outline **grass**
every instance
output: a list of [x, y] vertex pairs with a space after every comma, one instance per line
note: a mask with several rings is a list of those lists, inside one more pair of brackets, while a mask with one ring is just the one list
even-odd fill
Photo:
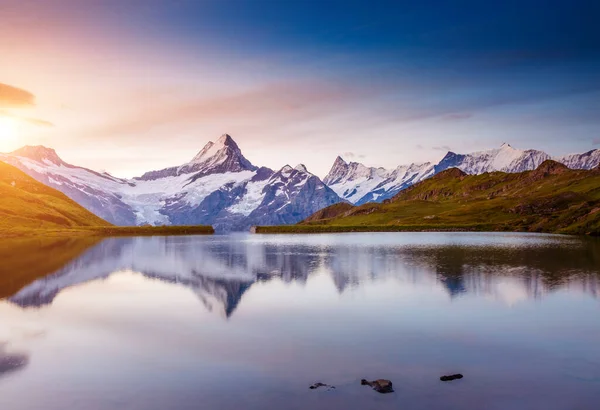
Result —
[[13, 166], [0, 162], [0, 237], [21, 237], [44, 236], [64, 237], [69, 236], [130, 236], [211, 234], [215, 232], [211, 226], [165, 226], [153, 227], [147, 226], [133, 227], [122, 227], [113, 225], [90, 212], [62, 193], [39, 182]]
[[510, 231], [600, 235], [600, 170], [571, 170], [553, 161], [547, 161], [536, 170], [511, 174], [498, 172], [475, 175], [466, 175], [457, 169], [448, 170], [408, 188], [383, 204], [371, 203], [356, 207], [347, 205], [327, 208], [296, 225], [278, 227], [256, 227], [255, 231], [259, 233], [375, 232], [384, 231]]

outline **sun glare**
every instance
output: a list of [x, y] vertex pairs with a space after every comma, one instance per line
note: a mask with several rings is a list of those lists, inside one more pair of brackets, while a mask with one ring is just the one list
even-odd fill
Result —
[[18, 123], [15, 119], [7, 117], [0, 117], [0, 148], [11, 146], [14, 141], [18, 138]]

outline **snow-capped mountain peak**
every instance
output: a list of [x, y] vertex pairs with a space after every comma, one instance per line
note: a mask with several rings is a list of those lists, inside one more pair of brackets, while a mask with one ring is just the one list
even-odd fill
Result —
[[571, 154], [560, 157], [555, 158], [556, 161], [563, 163], [570, 168], [575, 169], [592, 169], [598, 167], [600, 164], [600, 149], [596, 149], [580, 154]]
[[39, 181], [64, 193], [92, 212], [117, 225], [162, 224], [187, 225], [208, 224], [220, 231], [245, 230], [256, 224], [296, 223], [325, 207], [342, 200], [317, 177], [309, 172], [303, 164], [292, 168], [289, 164], [277, 172], [265, 167], [257, 168], [246, 159], [232, 137], [225, 133], [216, 141], [207, 143], [193, 160], [181, 166], [146, 173], [143, 177], [130, 180], [116, 178], [107, 174], [67, 164], [61, 161], [52, 149], [41, 147], [25, 147], [10, 154], [0, 154], [0, 160], [16, 166]]
[[25, 146], [10, 153], [10, 155], [14, 156], [27, 158], [36, 161], [40, 163], [45, 163], [47, 160], [57, 165], [64, 164], [62, 160], [57, 154], [55, 150], [41, 145], [37, 146]]
[[221, 159], [226, 156], [228, 148], [235, 153], [241, 153], [241, 151], [231, 136], [227, 134], [223, 134], [216, 142], [209, 141], [204, 147], [189, 163], [201, 163], [206, 161], [213, 157], [217, 156]]
[[172, 167], [157, 171], [148, 172], [137, 179], [146, 180], [153, 180], [170, 176], [177, 176], [185, 174], [193, 174], [190, 178], [194, 180], [206, 175], [229, 172], [256, 171], [258, 168], [248, 161], [243, 155], [240, 149], [231, 136], [227, 134], [223, 134], [216, 142], [209, 141], [198, 154], [189, 162], [177, 167]]
[[500, 148], [484, 151], [480, 151], [467, 154], [457, 154], [453, 152], [448, 152], [444, 158], [435, 166], [435, 174], [455, 166], [468, 174], [478, 174], [497, 171], [508, 172], [519, 172], [536, 168], [547, 159], [551, 159], [549, 155], [541, 151], [533, 150], [522, 150], [513, 148], [509, 143], [503, 143]]

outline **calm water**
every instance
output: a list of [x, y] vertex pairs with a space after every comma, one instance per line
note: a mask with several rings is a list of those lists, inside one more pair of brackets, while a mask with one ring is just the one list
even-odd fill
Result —
[[[4, 281], [0, 312], [0, 410], [229, 409], [600, 409], [600, 243], [592, 240], [548, 235], [508, 234], [384, 233], [292, 236], [235, 236], [108, 239], [98, 243], [67, 241], [31, 245], [20, 260], [0, 269], [4, 278], [21, 275], [19, 280]], [[397, 392], [383, 396], [358, 383], [360, 379], [391, 378]], [[320, 381], [338, 386], [334, 391], [309, 390], [308, 385]], [[461, 372], [466, 378], [450, 383], [439, 382], [440, 375]], [[30, 281], [45, 272], [52, 275]]]

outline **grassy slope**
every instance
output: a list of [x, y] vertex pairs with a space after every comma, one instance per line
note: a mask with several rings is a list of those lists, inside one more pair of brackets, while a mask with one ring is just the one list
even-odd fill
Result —
[[568, 169], [562, 165], [552, 161], [547, 161], [536, 170], [513, 174], [497, 172], [468, 176], [457, 169], [448, 170], [403, 191], [384, 204], [367, 204], [347, 210], [343, 209], [323, 211], [330, 217], [324, 218], [312, 217], [297, 225], [281, 227], [259, 227], [256, 232], [308, 232], [452, 230], [485, 231], [523, 231], [583, 234], [600, 234], [600, 170], [581, 171]]
[[88, 211], [62, 193], [35, 180], [13, 166], [0, 162], [0, 229], [4, 230], [11, 229], [49, 229], [90, 226], [111, 226], [107, 222]]
[[211, 226], [175, 226], [153, 227], [120, 227], [114, 226], [85, 209], [62, 193], [35, 180], [13, 166], [0, 162], [0, 236], [8, 237], [37, 235], [52, 236], [92, 235], [105, 236], [167, 235], [210, 234], [214, 232]]

